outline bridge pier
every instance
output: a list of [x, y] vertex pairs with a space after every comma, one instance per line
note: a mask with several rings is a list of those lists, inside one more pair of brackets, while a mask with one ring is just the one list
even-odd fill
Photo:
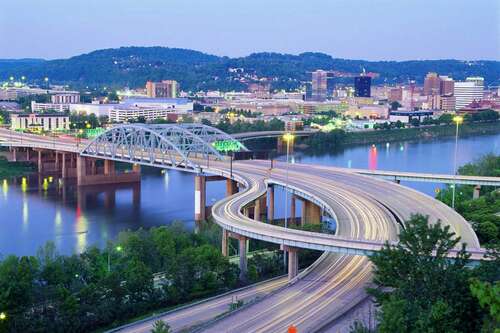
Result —
[[229, 237], [229, 233], [224, 227], [222, 230], [222, 240], [221, 244], [222, 250], [222, 255], [225, 257], [229, 256], [228, 255], [228, 247]]
[[239, 265], [240, 273], [239, 277], [241, 281], [245, 282], [247, 278], [247, 238], [243, 236], [239, 235], [238, 239], [239, 245]]
[[290, 215], [290, 220], [295, 223], [296, 217], [296, 201], [297, 199], [294, 194], [293, 196], [292, 194], [291, 198]]
[[311, 224], [320, 224], [321, 222], [321, 208], [317, 205], [312, 202], [307, 200], [303, 200], [301, 224], [302, 226], [308, 223]]
[[261, 198], [257, 198], [254, 202], [254, 220], [259, 221], [261, 220]]
[[42, 150], [38, 150], [38, 158], [37, 162], [38, 166], [38, 173], [43, 173], [44, 169], [43, 164], [43, 155]]
[[108, 164], [108, 170], [109, 174], [99, 174], [99, 168], [97, 168], [95, 159], [83, 156], [77, 155], [76, 160], [76, 170], [77, 184], [78, 186], [111, 184], [122, 183], [129, 183], [140, 182], [140, 168], [134, 168], [134, 172], [129, 172], [117, 174], [113, 171], [112, 173]]
[[298, 248], [289, 246], [284, 246], [283, 248], [288, 254], [288, 280], [292, 280], [293, 279], [297, 276], [298, 272]]
[[270, 185], [268, 188], [268, 193], [267, 197], [269, 198], [267, 214], [267, 218], [269, 222], [272, 222], [274, 219], [274, 186]]
[[473, 194], [473, 199], [478, 199], [480, 197], [480, 193], [481, 187], [480, 185], [476, 185], [475, 187], [474, 185]]
[[238, 191], [238, 183], [235, 181], [231, 179], [226, 179], [226, 195], [229, 196], [237, 193]]
[[201, 174], [195, 175], [195, 221], [198, 222], [204, 221], [206, 218], [206, 176]]
[[104, 160], [104, 174], [107, 175], [114, 175], [115, 173], [115, 162], [111, 160]]
[[13, 162], [17, 162], [17, 148], [15, 147], [10, 147], [11, 157], [11, 161]]

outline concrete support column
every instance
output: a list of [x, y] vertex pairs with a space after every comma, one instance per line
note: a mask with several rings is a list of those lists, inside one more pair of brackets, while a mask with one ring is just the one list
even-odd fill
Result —
[[57, 171], [57, 173], [60, 169], [59, 153], [56, 150], [55, 153], [55, 171]]
[[43, 154], [41, 150], [38, 150], [38, 172], [41, 173], [43, 172]]
[[285, 249], [288, 253], [288, 279], [291, 280], [297, 276], [298, 272], [298, 249], [293, 247], [286, 246]]
[[238, 192], [238, 186], [237, 182], [231, 179], [227, 179], [226, 182], [226, 195], [229, 196], [234, 194]]
[[269, 186], [268, 189], [268, 196], [269, 200], [268, 205], [268, 212], [267, 210], [268, 215], [267, 217], [269, 222], [272, 222], [274, 218], [274, 188], [273, 186]]
[[86, 177], [87, 174], [86, 161], [87, 163], [86, 158], [79, 155], [77, 155], [76, 160], [76, 164], [77, 184], [79, 185], [83, 184], [83, 178]]
[[476, 185], [474, 188], [473, 193], [473, 199], [478, 199], [480, 196], [480, 191], [481, 187], [480, 185]]
[[61, 171], [61, 175], [63, 179], [68, 177], [68, 170], [66, 162], [66, 155], [65, 153], [61, 153], [62, 157], [61, 164], [62, 164]]
[[222, 245], [221, 243], [222, 249], [222, 255], [226, 257], [228, 256], [228, 246], [229, 234], [227, 230], [223, 228], [222, 231]]
[[96, 161], [95, 159], [90, 159], [90, 173], [91, 175], [95, 175], [97, 174], [97, 170]]
[[206, 199], [206, 181], [205, 176], [201, 175], [196, 175], [195, 178], [195, 221], [204, 221], [206, 217], [205, 215]]
[[301, 225], [303, 225], [307, 223], [314, 224], [319, 224], [321, 221], [321, 208], [315, 204], [307, 200], [303, 200], [303, 208], [302, 212]]
[[261, 219], [261, 203], [260, 198], [259, 198], [254, 201], [254, 220], [260, 221]]
[[17, 149], [18, 148], [14, 147], [12, 149], [12, 160], [13, 162], [17, 162]]
[[292, 222], [295, 222], [296, 216], [296, 197], [293, 195], [292, 194], [291, 201], [290, 214], [290, 218]]
[[113, 175], [115, 172], [115, 162], [111, 160], [104, 160], [104, 174], [107, 175]]
[[240, 276], [239, 276], [241, 281], [246, 281], [247, 275], [247, 241], [246, 237], [242, 236], [240, 236], [238, 240], [239, 242], [239, 260]]

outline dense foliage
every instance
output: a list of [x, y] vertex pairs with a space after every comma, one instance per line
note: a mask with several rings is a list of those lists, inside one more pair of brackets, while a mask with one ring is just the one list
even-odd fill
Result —
[[[162, 307], [171, 306], [233, 287], [237, 285], [238, 268], [221, 255], [220, 249], [211, 244], [210, 236], [190, 233], [183, 229], [181, 225], [175, 224], [170, 227], [153, 228], [148, 231], [125, 232], [120, 234], [118, 242], [102, 250], [92, 247], [79, 255], [63, 256], [57, 254], [53, 244], [49, 243], [38, 252], [37, 256], [23, 257], [9, 256], [0, 261], [0, 311], [6, 315], [6, 320], [0, 320], [0, 332], [87, 332]], [[155, 284], [152, 275], [156, 272], [161, 272], [157, 277]]]
[[[377, 331], [382, 332], [481, 332], [492, 332], [491, 328], [499, 325], [490, 313], [491, 298], [480, 291], [483, 286], [471, 281], [481, 281], [490, 284], [500, 279], [500, 262], [497, 257], [493, 262], [483, 262], [477, 269], [465, 268], [469, 256], [463, 246], [452, 262], [446, 257], [450, 250], [458, 245], [460, 240], [449, 228], [438, 223], [430, 225], [426, 216], [416, 215], [405, 223], [406, 228], [399, 235], [400, 242], [396, 245], [386, 245], [383, 250], [371, 257], [374, 267], [374, 282], [376, 287], [369, 290], [380, 306], [378, 315], [379, 323]], [[480, 299], [477, 295], [484, 296]]]
[[[500, 217], [498, 214], [500, 211], [500, 192], [492, 187], [484, 186], [480, 189], [481, 196], [475, 200], [472, 199], [474, 186], [468, 185], [457, 185], [455, 203], [457, 211], [466, 219], [470, 221], [481, 243], [497, 244], [500, 243]], [[463, 175], [489, 176], [500, 177], [500, 155], [489, 154], [482, 157], [476, 161], [466, 164], [458, 169], [458, 174]], [[438, 194], [437, 198], [450, 205], [452, 200], [452, 188], [449, 186]]]
[[[5, 61], [0, 60], [0, 80], [4, 80], [11, 76], [19, 77], [23, 75], [29, 79], [41, 82], [47, 76], [52, 83], [70, 84], [76, 87], [119, 87], [128, 86], [133, 88], [143, 86], [146, 80], [173, 79], [179, 81], [182, 89], [194, 91], [211, 89], [230, 90], [243, 90], [246, 86], [239, 80], [244, 75], [269, 78], [273, 89], [297, 89], [303, 81], [310, 81], [310, 71], [320, 69], [359, 73], [364, 69], [381, 74], [374, 82], [386, 82], [391, 83], [406, 82], [410, 79], [421, 82], [428, 71], [435, 71], [443, 75], [449, 75], [458, 80], [477, 75], [485, 77], [486, 83], [494, 83], [500, 76], [499, 61], [426, 60], [422, 61], [373, 61], [338, 59], [326, 54], [309, 52], [296, 55], [273, 53], [257, 53], [238, 58], [218, 57], [191, 50], [159, 47], [121, 47], [123, 48], [99, 50], [67, 59], [45, 61], [35, 60], [21, 60], [22, 66], [15, 60]], [[339, 82], [352, 82], [352, 78], [337, 78]], [[230, 68], [240, 68], [244, 71], [229, 71]]]
[[35, 170], [34, 166], [27, 162], [10, 162], [4, 157], [0, 155], [0, 180], [3, 180], [9, 178], [18, 176], [22, 176], [32, 172]]

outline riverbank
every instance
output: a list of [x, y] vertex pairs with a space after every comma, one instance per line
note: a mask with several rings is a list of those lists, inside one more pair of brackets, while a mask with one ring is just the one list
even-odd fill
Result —
[[[326, 133], [322, 132], [315, 134], [301, 142], [303, 146], [315, 149], [324, 149], [342, 146], [346, 146], [381, 143], [400, 141], [422, 140], [442, 138], [455, 136], [456, 129], [455, 125], [441, 125], [427, 126], [398, 129], [378, 130], [354, 132], [346, 132], [342, 130], [336, 130]], [[459, 136], [462, 137], [493, 134], [500, 133], [500, 121], [488, 122], [464, 124], [459, 127]]]
[[23, 176], [27, 175], [31, 173], [35, 170], [33, 166], [27, 162], [10, 162], [4, 157], [0, 155], [0, 179], [6, 179], [10, 178]]

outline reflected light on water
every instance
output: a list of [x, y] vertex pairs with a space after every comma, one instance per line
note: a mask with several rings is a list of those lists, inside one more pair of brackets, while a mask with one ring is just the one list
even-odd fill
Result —
[[26, 193], [27, 189], [27, 180], [24, 176], [22, 179], [21, 185], [21, 189], [23, 193]]
[[23, 230], [27, 230], [26, 229], [29, 223], [29, 213], [28, 202], [26, 197], [23, 197]]
[[8, 189], [8, 183], [6, 179], [4, 179], [2, 185], [2, 190], [4, 198], [7, 199]]
[[161, 170], [164, 171], [164, 177], [163, 175], [164, 185], [165, 189], [168, 189], [169, 185], [169, 176], [168, 172], [165, 171], [167, 170]]
[[77, 217], [75, 225], [75, 231], [77, 239], [75, 250], [78, 254], [79, 253], [83, 252], [87, 246], [87, 237], [88, 229], [87, 231], [88, 223], [87, 218], [82, 214], [81, 214]]
[[369, 151], [369, 169], [372, 170], [376, 170], [377, 168], [377, 149], [375, 145], [372, 145], [372, 146]]

